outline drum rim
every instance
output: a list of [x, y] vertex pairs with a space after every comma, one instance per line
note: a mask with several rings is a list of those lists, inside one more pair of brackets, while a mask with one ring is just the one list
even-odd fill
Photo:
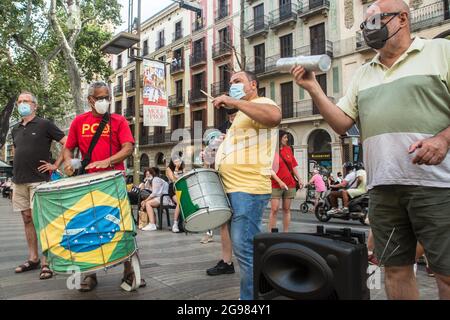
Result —
[[[122, 173], [122, 172], [118, 170], [114, 170], [112, 171], [106, 171], [111, 173], [111, 175], [109, 176], [79, 183], [67, 186], [63, 186], [55, 187], [51, 188], [52, 184], [49, 182], [42, 184], [36, 187], [36, 189], [35, 193], [39, 193], [50, 192], [61, 190], [68, 190], [79, 187], [93, 185], [91, 184], [96, 184], [114, 179], [123, 174]], [[56, 180], [55, 184], [61, 181]], [[90, 174], [86, 174], [87, 177]]]
[[199, 168], [201, 169], [194, 169], [185, 174], [178, 178], [178, 180], [174, 183], [175, 187], [176, 185], [179, 181], [188, 177], [195, 174], [195, 173], [204, 172], [212, 172], [218, 174], [218, 171], [217, 171], [213, 169]]
[[[196, 212], [188, 217], [189, 218], [185, 219], [183, 223], [185, 230], [186, 230], [191, 233], [200, 233], [205, 231], [189, 231], [186, 227], [186, 226], [189, 222], [191, 220], [197, 216], [200, 215], [201, 211], [200, 209], [198, 212]], [[229, 221], [232, 216], [232, 212], [230, 208], [226, 207], [222, 208], [224, 209], [226, 209], [231, 212], [230, 213], [229, 216], [225, 222], [226, 224], [228, 220]], [[208, 210], [206, 211], [212, 212], [216, 211], [221, 208], [216, 208], [212, 210]], [[201, 210], [205, 210], [207, 209], [203, 209]], [[184, 219], [184, 217], [182, 218]]]

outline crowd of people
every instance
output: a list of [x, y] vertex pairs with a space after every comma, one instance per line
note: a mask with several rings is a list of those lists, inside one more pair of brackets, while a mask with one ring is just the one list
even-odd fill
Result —
[[[306, 184], [315, 188], [314, 207], [318, 206], [328, 185], [332, 191], [330, 214], [348, 214], [350, 200], [369, 191], [369, 217], [371, 229], [368, 243], [371, 262], [384, 266], [386, 291], [389, 299], [418, 299], [419, 295], [413, 267], [419, 256], [425, 254], [428, 268], [436, 278], [440, 299], [450, 299], [450, 217], [450, 158], [449, 154], [450, 140], [450, 44], [448, 40], [425, 40], [411, 36], [409, 7], [401, 0], [378, 0], [368, 8], [361, 30], [367, 44], [378, 52], [374, 59], [360, 68], [355, 74], [347, 92], [336, 105], [323, 91], [314, 74], [301, 66], [294, 67], [291, 72], [296, 83], [308, 92], [326, 122], [339, 134], [345, 134], [356, 122], [360, 126], [364, 151], [364, 165], [357, 163], [356, 168], [344, 166], [344, 175], [324, 179], [316, 169]], [[283, 215], [283, 231], [289, 231], [292, 200], [304, 185], [291, 149], [288, 145], [288, 134], [277, 130], [283, 116], [280, 107], [271, 99], [258, 96], [258, 80], [252, 72], [238, 71], [231, 76], [229, 94], [213, 99], [214, 108], [228, 108], [229, 119], [222, 129], [221, 142], [212, 160], [206, 152], [202, 155], [204, 167], [215, 168], [220, 175], [233, 212], [231, 220], [221, 227], [221, 258], [218, 264], [207, 271], [207, 275], [234, 274], [233, 253], [240, 267], [240, 300], [253, 299], [253, 238], [262, 231], [263, 214], [270, 201], [269, 232], [276, 228], [277, 213], [281, 204]], [[79, 172], [88, 174], [101, 171], [114, 170], [125, 171], [124, 160], [132, 154], [134, 140], [126, 119], [120, 114], [109, 114], [110, 94], [108, 84], [96, 81], [89, 87], [88, 100], [91, 110], [74, 118], [67, 136], [50, 121], [37, 116], [38, 101], [31, 92], [22, 92], [17, 99], [18, 112], [23, 120], [12, 129], [15, 152], [13, 175], [13, 207], [22, 214], [29, 253], [28, 259], [14, 270], [19, 273], [40, 268], [40, 279], [50, 279], [53, 275], [45, 257], [39, 258], [37, 237], [32, 218], [32, 199], [36, 186], [50, 179], [50, 174], [62, 165], [67, 176], [75, 174], [74, 149], [79, 149], [83, 159]], [[149, 222], [141, 230], [152, 231], [157, 230], [154, 209], [167, 202], [175, 207], [172, 232], [180, 232], [181, 209], [173, 185], [186, 171], [182, 158], [174, 157], [164, 172], [169, 181], [164, 180], [158, 168], [148, 168], [139, 189], [148, 193], [137, 203]], [[122, 284], [132, 286], [135, 276], [132, 265], [127, 261], [124, 265]], [[80, 291], [91, 291], [97, 284], [96, 273], [90, 273], [82, 280]], [[53, 140], [62, 145], [63, 151], [54, 163], [50, 163], [50, 147]], [[381, 28], [370, 28], [368, 21], [376, 16], [381, 23]], [[255, 133], [257, 143], [241, 143], [249, 139], [249, 132]], [[206, 235], [206, 244], [212, 236], [212, 231]], [[250, 163], [235, 159], [252, 159]], [[147, 285], [144, 279], [138, 286]]]

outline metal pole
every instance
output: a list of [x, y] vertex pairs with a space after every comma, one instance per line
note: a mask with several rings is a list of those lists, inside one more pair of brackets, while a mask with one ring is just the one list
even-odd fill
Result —
[[[134, 166], [133, 183], [137, 186], [140, 182], [140, 155], [139, 151], [140, 147], [140, 116], [141, 94], [141, 83], [140, 79], [141, 69], [141, 63], [142, 63], [140, 59], [135, 59], [135, 86], [136, 90], [135, 99], [135, 120], [134, 129], [135, 146], [134, 153]], [[138, 38], [140, 39], [141, 29], [141, 0], [138, 0], [137, 24], [136, 29]], [[137, 55], [140, 56], [140, 40], [137, 45]]]

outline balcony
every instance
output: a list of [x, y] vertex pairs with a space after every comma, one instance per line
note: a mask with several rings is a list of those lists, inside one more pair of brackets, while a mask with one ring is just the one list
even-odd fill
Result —
[[290, 4], [286, 5], [285, 5], [274, 11], [270, 14], [271, 16], [269, 24], [270, 28], [276, 30], [286, 25], [290, 25], [292, 26], [296, 24], [297, 20], [297, 5], [293, 3]]
[[182, 59], [174, 59], [172, 63], [171, 62], [170, 71], [171, 75], [173, 75], [177, 74], [181, 72], [184, 72], [184, 60]]
[[165, 45], [165, 39], [163, 39], [165, 38], [161, 39], [157, 41], [156, 41], [155, 45], [155, 49], [158, 50], [164, 47]]
[[173, 42], [177, 41], [178, 40], [183, 38], [183, 29], [178, 29], [180, 30], [176, 30], [173, 34], [172, 37], [173, 35]]
[[331, 59], [334, 55], [333, 43], [329, 40], [325, 40], [317, 43], [312, 46], [309, 45], [300, 47], [293, 50], [293, 56], [299, 56], [320, 55], [325, 54], [331, 57]]
[[157, 144], [170, 143], [171, 141], [171, 135], [170, 131], [166, 131], [160, 132], [155, 131], [149, 138], [148, 144], [151, 145]]
[[205, 25], [205, 20], [204, 18], [200, 18], [192, 24], [192, 32], [197, 32], [203, 29], [204, 29]]
[[142, 145], [147, 145], [149, 144], [149, 140], [150, 140], [148, 135], [143, 135], [145, 136], [140, 136], [139, 140], [139, 144]]
[[116, 85], [118, 86], [114, 86], [114, 95], [115, 97], [120, 96], [124, 95], [123, 94], [123, 86], [121, 85]]
[[450, 8], [445, 8], [445, 1], [441, 0], [436, 2], [411, 11], [411, 27], [413, 32], [417, 31], [422, 29], [429, 28], [436, 26], [440, 24], [444, 21], [450, 19], [449, 14]]
[[128, 81], [127, 80], [125, 87], [125, 89], [127, 92], [132, 91], [135, 89], [136, 85], [135, 79], [133, 79]]
[[125, 112], [125, 117], [129, 118], [130, 117], [134, 117], [135, 115], [135, 106], [133, 105], [127, 105]]
[[299, 2], [299, 4], [298, 17], [304, 20], [306, 24], [308, 19], [309, 18], [313, 16], [321, 14], [325, 17], [327, 17], [330, 9], [330, 1], [328, 0], [303, 0]]
[[267, 16], [263, 16], [250, 21], [245, 24], [244, 37], [247, 39], [251, 39], [258, 36], [262, 36], [266, 37], [269, 31], [269, 20]]
[[169, 108], [175, 108], [184, 106], [184, 96], [182, 95], [175, 95], [177, 94], [169, 96], [168, 103]]
[[215, 23], [218, 23], [230, 15], [229, 14], [228, 6], [226, 6], [221, 8], [220, 8], [216, 10], [215, 15]]
[[232, 45], [228, 42], [220, 42], [212, 46], [212, 57], [213, 59], [217, 59], [232, 54]]
[[190, 56], [190, 64], [191, 68], [198, 67], [206, 64], [207, 62], [206, 52], [205, 51], [201, 51], [199, 52], [194, 52], [194, 54]]
[[257, 57], [253, 60], [256, 62], [252, 65], [248, 66], [249, 71], [253, 72], [260, 78], [262, 78], [274, 75], [278, 73], [278, 71], [276, 68], [276, 63], [279, 58], [280, 60], [280, 55], [276, 55], [263, 59], [265, 60], [258, 59], [258, 57]]
[[219, 82], [218, 82], [211, 84], [211, 94], [213, 97], [217, 97], [223, 94], [227, 94], [229, 91], [230, 85], [228, 81], [221, 81]]
[[200, 89], [206, 92], [206, 88], [193, 88], [193, 89], [189, 91], [189, 102], [190, 104], [201, 103], [207, 101], [207, 97], [200, 91]]
[[[283, 110], [283, 120], [305, 119], [316, 116], [321, 116], [321, 115], [317, 107], [314, 105], [313, 100], [304, 100], [295, 102], [293, 108], [289, 110]], [[335, 101], [335, 97], [328, 97], [334, 104]]]

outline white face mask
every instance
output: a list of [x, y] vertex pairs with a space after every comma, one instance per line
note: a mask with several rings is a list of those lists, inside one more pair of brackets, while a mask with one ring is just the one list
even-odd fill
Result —
[[106, 99], [102, 99], [104, 100], [100, 100], [96, 101], [95, 106], [96, 111], [100, 114], [104, 114], [108, 111], [110, 103], [110, 101]]

